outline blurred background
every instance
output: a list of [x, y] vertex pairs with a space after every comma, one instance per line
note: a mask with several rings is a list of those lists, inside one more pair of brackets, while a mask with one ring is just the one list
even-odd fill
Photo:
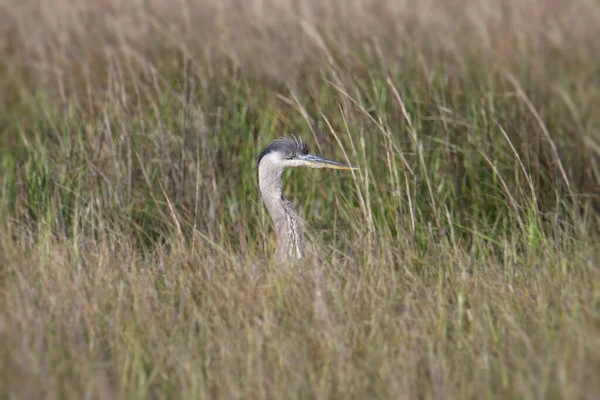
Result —
[[[600, 366], [600, 231], [600, 6], [596, 0], [424, 0], [420, 2], [387, 0], [52, 0], [0, 0], [0, 321], [2, 392], [13, 398], [319, 397], [432, 398], [518, 397], [595, 398], [600, 392], [594, 373]], [[285, 192], [306, 222], [313, 252], [302, 268], [280, 268], [269, 263], [276, 239], [256, 185], [256, 157], [272, 139], [293, 133], [304, 138], [315, 153], [361, 166], [354, 175], [323, 171], [285, 171]]]

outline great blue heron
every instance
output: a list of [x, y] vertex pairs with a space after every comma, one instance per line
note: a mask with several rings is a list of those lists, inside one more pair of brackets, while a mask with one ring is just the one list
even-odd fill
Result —
[[302, 139], [282, 137], [275, 140], [264, 149], [258, 158], [258, 177], [261, 194], [273, 221], [278, 239], [274, 257], [277, 262], [283, 262], [287, 260], [304, 258], [303, 237], [299, 219], [291, 202], [283, 196], [281, 178], [284, 168], [289, 167], [329, 168], [333, 169], [350, 170], [358, 168], [346, 164], [326, 159], [309, 153], [308, 146]]

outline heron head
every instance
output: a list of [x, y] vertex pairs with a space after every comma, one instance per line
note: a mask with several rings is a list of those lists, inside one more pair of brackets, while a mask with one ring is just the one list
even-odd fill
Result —
[[262, 162], [268, 162], [281, 168], [290, 167], [324, 168], [346, 170], [355, 170], [359, 168], [339, 162], [327, 159], [310, 153], [307, 145], [302, 139], [294, 137], [290, 138], [286, 137], [282, 137], [274, 140], [263, 150], [258, 158], [258, 165], [260, 166]]

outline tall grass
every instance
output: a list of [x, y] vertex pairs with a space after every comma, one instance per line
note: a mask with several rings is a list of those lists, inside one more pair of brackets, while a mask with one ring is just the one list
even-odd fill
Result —
[[[52, 2], [0, 0], [0, 309], [0, 389], [6, 398], [591, 398], [599, 397], [600, 345], [600, 135], [600, 8], [594, 1], [443, 1], [403, 2], [391, 1], [191, 1], [56, 0]], [[305, 139], [315, 153], [361, 166], [355, 173], [297, 170], [285, 172], [285, 191], [309, 226], [310, 255], [303, 265], [288, 268], [269, 263], [276, 239], [256, 185], [256, 156], [273, 139], [291, 132]]]

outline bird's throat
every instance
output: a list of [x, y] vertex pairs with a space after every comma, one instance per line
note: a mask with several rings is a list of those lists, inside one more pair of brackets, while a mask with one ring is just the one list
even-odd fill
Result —
[[303, 258], [303, 243], [299, 220], [291, 202], [282, 197], [282, 188], [281, 179], [283, 168], [278, 168], [272, 165], [266, 164], [259, 166], [259, 186], [263, 199], [271, 216], [278, 238], [275, 256], [276, 260], [281, 262], [292, 259]]

